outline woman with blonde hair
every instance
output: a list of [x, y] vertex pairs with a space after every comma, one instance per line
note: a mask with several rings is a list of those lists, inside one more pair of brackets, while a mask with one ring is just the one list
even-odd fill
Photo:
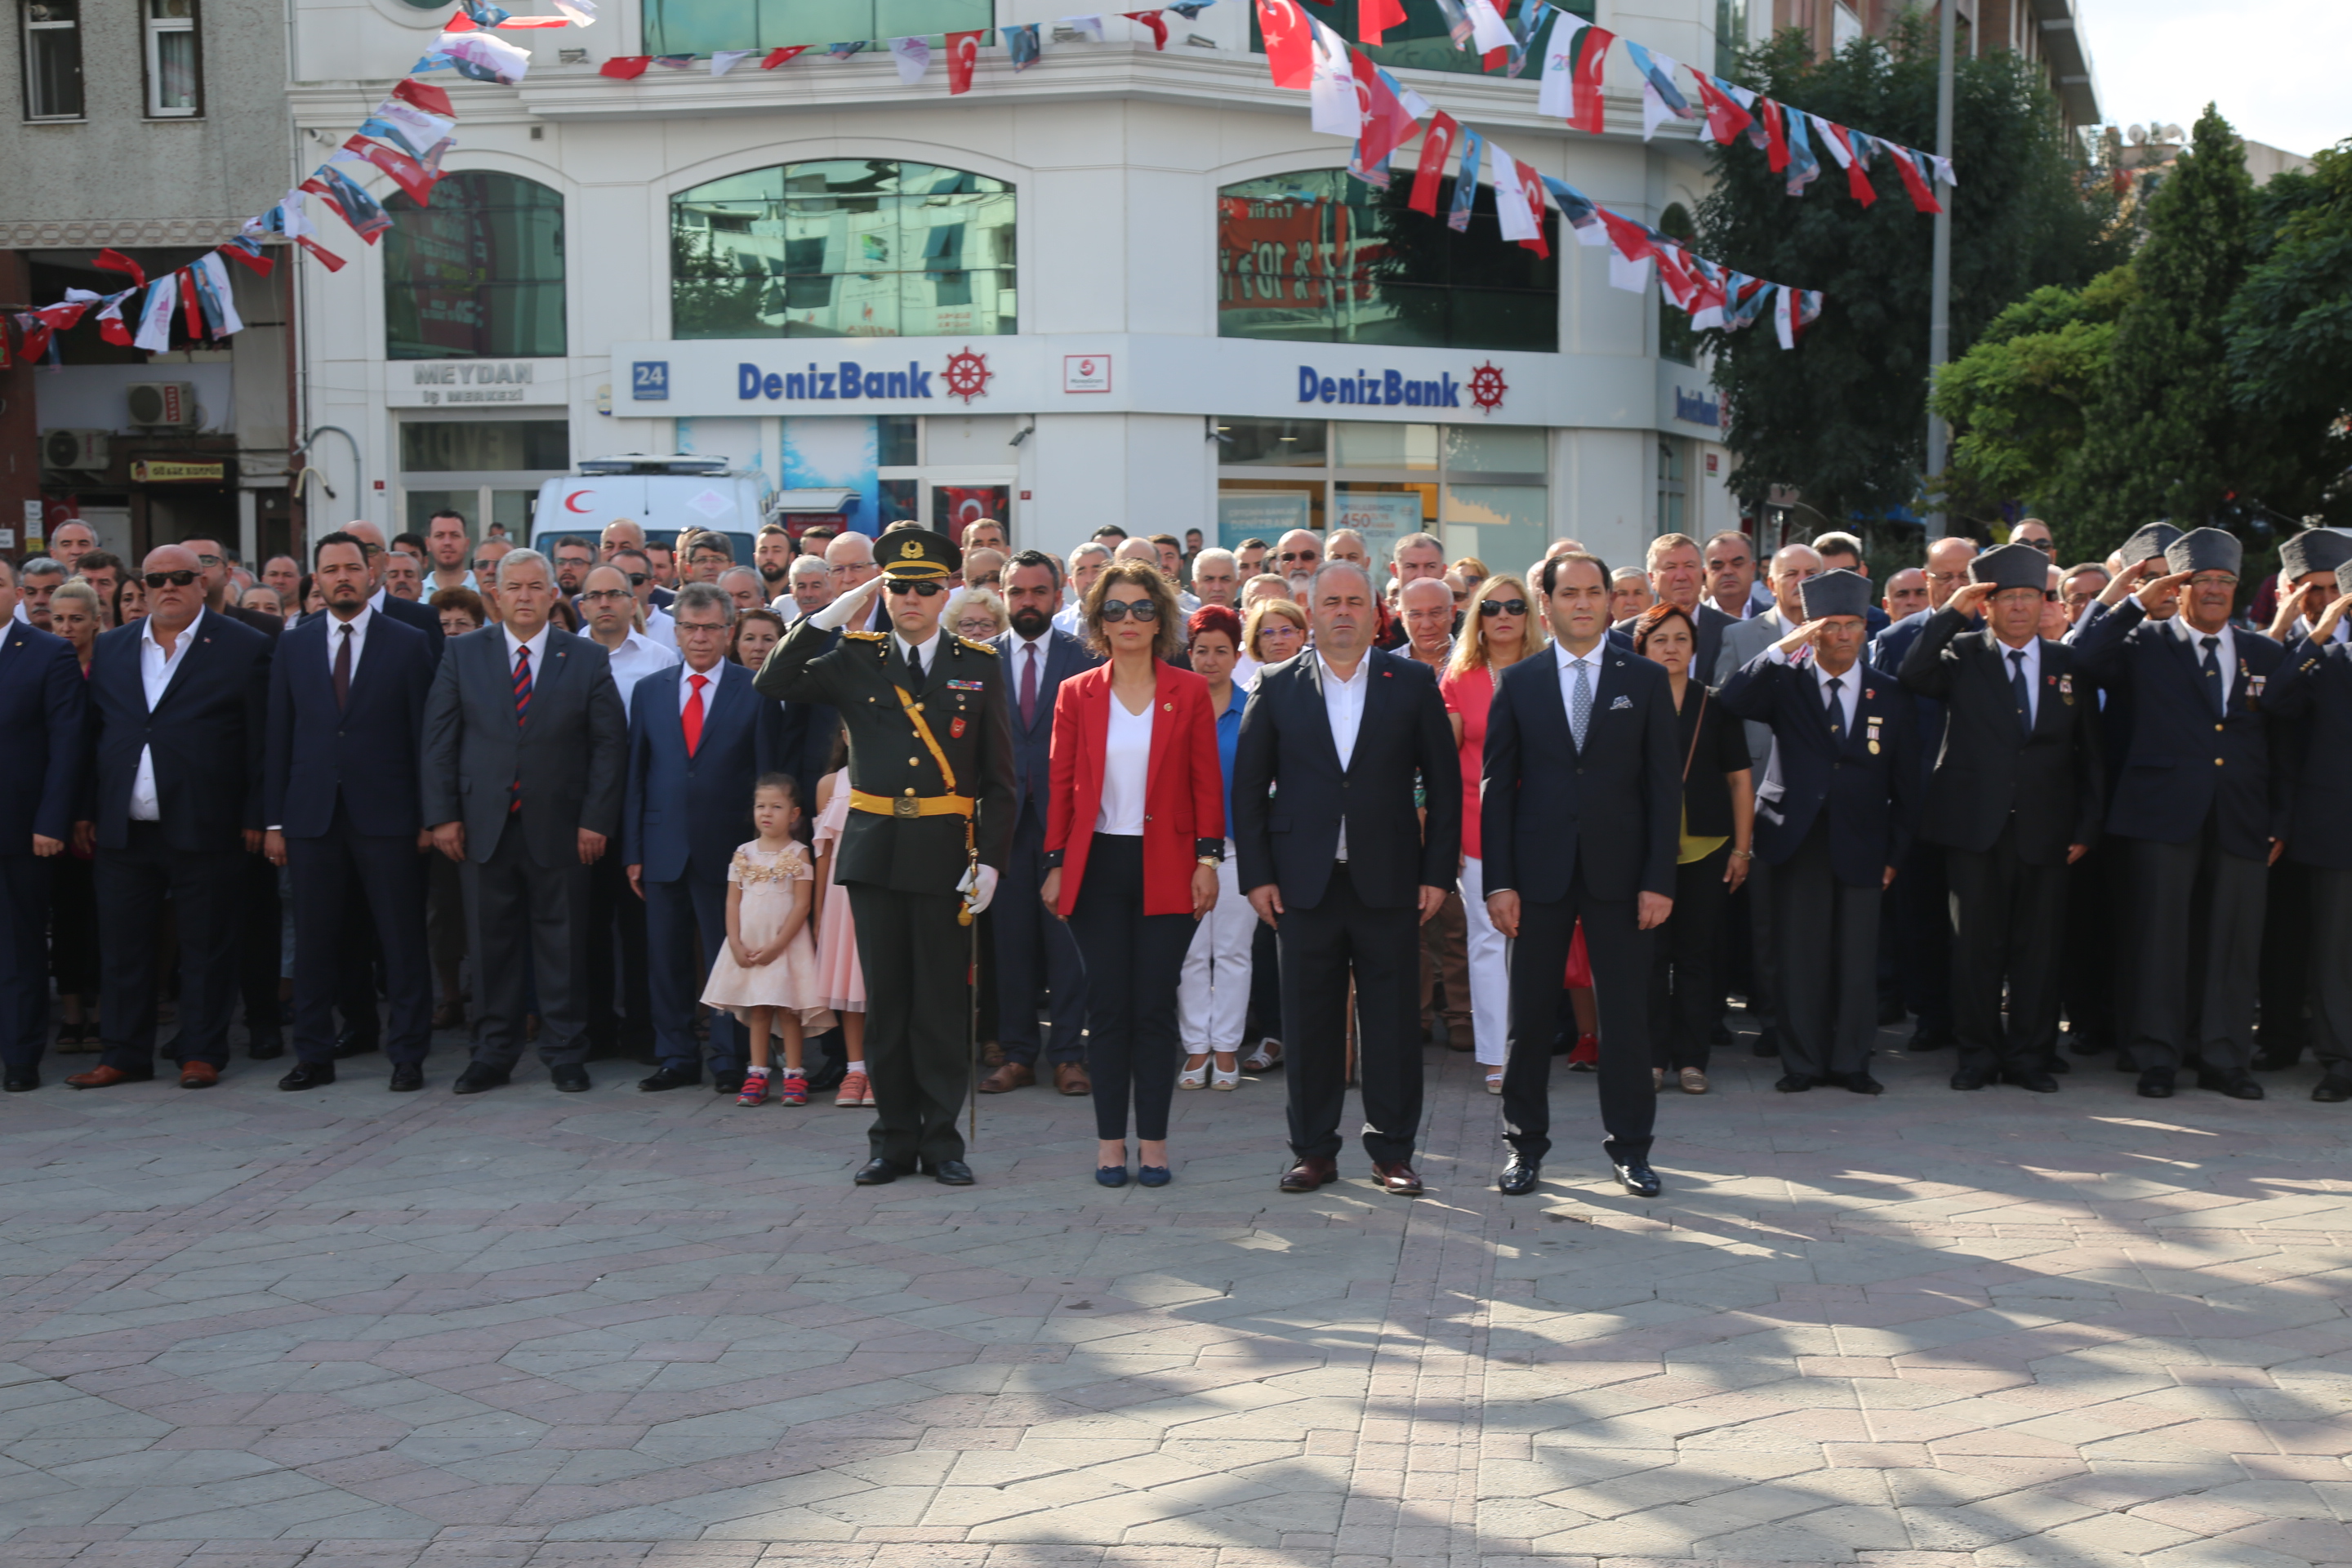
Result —
[[1472, 597], [1439, 687], [1457, 742], [1465, 792], [1460, 884], [1465, 912], [1475, 1057], [1486, 1072], [1487, 1092], [1499, 1094], [1506, 1055], [1508, 989], [1506, 940], [1487, 917], [1485, 900], [1478, 802], [1487, 716], [1495, 686], [1504, 669], [1547, 647], [1546, 621], [1539, 602], [1519, 576], [1503, 574], [1486, 576]]

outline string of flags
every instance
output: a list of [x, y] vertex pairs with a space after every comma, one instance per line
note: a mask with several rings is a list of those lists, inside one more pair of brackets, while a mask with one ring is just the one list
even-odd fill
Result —
[[[693, 69], [698, 58], [706, 59], [710, 76], [724, 76], [759, 50], [721, 50], [702, 58], [690, 55], [614, 57], [599, 66], [599, 75], [633, 81], [656, 66], [681, 71]], [[830, 58], [845, 59], [879, 46], [894, 56], [902, 85], [914, 86], [926, 78], [934, 52], [929, 37], [916, 36], [887, 39], [837, 42], [825, 48]], [[982, 39], [989, 28], [947, 33], [943, 37], [950, 95], [961, 95], [971, 90]], [[1041, 59], [1047, 38], [1045, 23], [1001, 24], [995, 27], [1016, 73], [1025, 70]], [[1192, 20], [1216, 0], [1181, 0], [1165, 7], [1116, 14], [1149, 33], [1155, 51], [1164, 50], [1171, 36], [1166, 17], [1170, 13]], [[1075, 38], [1097, 43], [1107, 42], [1107, 13], [1064, 17], [1054, 25], [1056, 37], [1066, 31]], [[759, 61], [759, 69], [772, 70], [809, 51], [814, 45], [774, 48]], [[1367, 0], [1367, 4], [1396, 5], [1402, 19], [1401, 0]]]

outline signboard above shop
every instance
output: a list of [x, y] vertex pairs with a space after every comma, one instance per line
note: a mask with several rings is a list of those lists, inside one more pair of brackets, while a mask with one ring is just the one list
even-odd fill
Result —
[[386, 405], [395, 407], [453, 407], [564, 405], [569, 401], [567, 362], [562, 359], [457, 359], [387, 362], [383, 367]]

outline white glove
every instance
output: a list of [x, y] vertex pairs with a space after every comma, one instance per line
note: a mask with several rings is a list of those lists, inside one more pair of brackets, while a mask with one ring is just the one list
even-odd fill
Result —
[[998, 883], [998, 872], [993, 868], [983, 864], [974, 868], [971, 877], [967, 879], [971, 885], [967, 897], [967, 906], [970, 911], [976, 915], [985, 910], [991, 903]]
[[827, 631], [840, 629], [854, 619], [862, 618], [882, 589], [883, 579], [877, 576], [841, 595], [808, 617], [811, 623]]

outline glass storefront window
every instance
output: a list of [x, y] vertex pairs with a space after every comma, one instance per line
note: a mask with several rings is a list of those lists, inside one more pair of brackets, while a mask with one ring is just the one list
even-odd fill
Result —
[[1449, 470], [1542, 476], [1549, 468], [1546, 454], [1549, 432], [1542, 428], [1482, 426], [1447, 426], [1445, 435], [1445, 465]]
[[404, 531], [424, 534], [428, 531], [430, 520], [436, 513], [453, 510], [467, 519], [469, 531], [478, 529], [480, 495], [478, 488], [468, 487], [462, 489], [404, 489]]
[[1537, 485], [1447, 484], [1443, 500], [1443, 538], [1449, 558], [1471, 553], [1486, 562], [1490, 570], [1517, 572], [1541, 558], [1549, 542], [1547, 489]]
[[877, 417], [877, 466], [882, 468], [910, 467], [919, 463], [919, 417], [910, 416], [883, 416]]
[[1220, 466], [1283, 467], [1321, 467], [1327, 459], [1326, 422], [1231, 418], [1215, 422]]
[[835, 160], [751, 170], [679, 193], [671, 202], [673, 336], [681, 339], [750, 337], [876, 337], [1008, 334], [1016, 331], [1014, 193], [1001, 180], [932, 165], [882, 160]]
[[1660, 440], [1658, 447], [1658, 533], [1684, 532], [1685, 526], [1687, 489], [1683, 443], [1672, 440]]
[[394, 360], [495, 357], [558, 357], [566, 354], [563, 214], [561, 194], [531, 181], [505, 174], [470, 171], [450, 174], [434, 187], [430, 205], [420, 207], [404, 194], [394, 193], [383, 203], [395, 220], [383, 237], [387, 358]]
[[1437, 468], [1438, 427], [1433, 425], [1339, 422], [1333, 426], [1337, 447], [1334, 466], [1345, 468], [1396, 468], [1433, 470]]
[[1219, 480], [1219, 544], [1233, 549], [1253, 537], [1272, 546], [1289, 530], [1303, 528], [1320, 533], [1325, 528], [1325, 485], [1320, 482], [1295, 482], [1227, 479]]
[[497, 421], [406, 421], [400, 426], [401, 468], [405, 472], [562, 469], [569, 466], [567, 420]]
[[[1364, 534], [1374, 559], [1385, 562], [1396, 539], [1415, 531], [1437, 533], [1449, 557], [1477, 554], [1497, 570], [1516, 570], [1540, 557], [1549, 540], [1549, 431], [1539, 427], [1338, 421], [1330, 422], [1219, 419], [1219, 542], [1231, 548], [1254, 536], [1271, 543], [1288, 528], [1352, 527]], [[1278, 449], [1303, 455], [1298, 459], [1265, 455], [1279, 433], [1289, 437]], [[1278, 479], [1266, 469], [1287, 469]]]
[[793, 45], [826, 45], [838, 40], [923, 37], [936, 39], [949, 32], [990, 29], [995, 25], [991, 0], [792, 0], [788, 5], [782, 0], [642, 0], [643, 37], [648, 53], [706, 56], [720, 50], [765, 49]]

